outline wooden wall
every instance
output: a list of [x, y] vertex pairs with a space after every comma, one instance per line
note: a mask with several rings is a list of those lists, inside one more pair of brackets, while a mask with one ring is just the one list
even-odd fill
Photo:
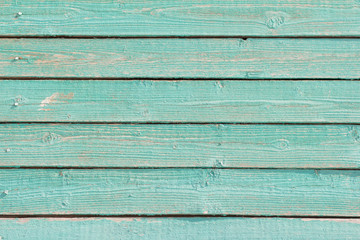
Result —
[[0, 0], [0, 239], [273, 239], [360, 239], [360, 0], [355, 0], [221, 0], [96, 0], [15, 0]]

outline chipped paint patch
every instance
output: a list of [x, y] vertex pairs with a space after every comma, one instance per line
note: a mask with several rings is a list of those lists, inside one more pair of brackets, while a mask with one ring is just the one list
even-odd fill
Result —
[[72, 92], [66, 95], [65, 94], [56, 92], [57, 93], [52, 94], [50, 97], [46, 97], [45, 99], [41, 101], [40, 106], [39, 104], [40, 108], [37, 110], [44, 111], [48, 111], [52, 109], [45, 109], [46, 106], [49, 105], [60, 103], [64, 103], [67, 101], [60, 101], [63, 100], [68, 100], [73, 98], [74, 97], [74, 93], [72, 93]]
[[88, 217], [86, 218], [46, 218], [47, 221], [69, 221], [73, 222], [90, 221], [101, 220], [101, 219], [93, 217]]
[[124, 222], [130, 222], [139, 221], [139, 219], [135, 218], [104, 218], [107, 220], [112, 221], [117, 223]]
[[16, 221], [17, 223], [22, 224], [28, 223], [31, 219], [32, 218], [18, 218]]

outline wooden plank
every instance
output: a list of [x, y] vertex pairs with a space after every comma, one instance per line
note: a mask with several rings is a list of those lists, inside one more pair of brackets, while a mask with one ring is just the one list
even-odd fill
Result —
[[182, 239], [186, 240], [219, 239], [239, 239], [239, 235], [243, 239], [318, 239], [322, 240], [341, 239], [357, 239], [360, 234], [359, 225], [360, 219], [313, 219], [305, 218], [301, 219], [267, 218], [69, 218], [34, 218], [12, 219], [4, 218], [0, 220], [0, 230], [2, 239], [29, 239], [46, 240], [65, 239], [70, 240], [93, 239], [130, 239]]
[[99, 77], [118, 78], [138, 77], [159, 78], [215, 78], [274, 79], [278, 78], [289, 79], [299, 78], [348, 79], [360, 78], [360, 41], [356, 39], [249, 39], [245, 40], [233, 38], [228, 39], [98, 39], [0, 39], [0, 77], [82, 77], [95, 78]]
[[360, 123], [360, 81], [354, 81], [149, 81], [106, 81], [80, 80], [76, 81], [36, 80], [2, 80], [0, 84], [0, 89], [7, 89], [0, 92], [0, 121], [5, 122], [146, 122], [176, 122], [217, 123], [221, 122], [234, 123], [252, 122], [263, 123]]
[[75, 169], [71, 170], [57, 169], [0, 169], [1, 197], [0, 214], [100, 214], [105, 215], [132, 214], [136, 215], [193, 214], [210, 215], [214, 214], [225, 215], [231, 214], [271, 216], [360, 216], [360, 172], [355, 170], [351, 171], [327, 170], [311, 170], [217, 169]]
[[2, 124], [0, 128], [0, 166], [7, 167], [128, 167], [136, 168], [153, 167], [189, 167], [272, 168], [360, 168], [360, 153], [359, 134], [360, 130], [357, 126], [335, 125], [320, 125], [315, 126], [301, 125], [170, 125], [141, 125], [67, 124], [63, 125], [45, 124]]
[[13, 36], [19, 35], [34, 36], [56, 36], [60, 35], [83, 36], [190, 36], [198, 35], [203, 36], [233, 36], [238, 35], [249, 36], [360, 36], [360, 14], [359, 1], [355, 0], [302, 0], [298, 1], [284, 0], [280, 2], [275, 0], [246, 0], [242, 1], [224, 0], [220, 1], [214, 0], [174, 0], [170, 1], [160, 0], [124, 0], [120, 1], [106, 0], [97, 1], [81, 0], [76, 1], [66, 0], [29, 0], [25, 1], [21, 0], [13, 1], [1, 0], [2, 9], [0, 35]]

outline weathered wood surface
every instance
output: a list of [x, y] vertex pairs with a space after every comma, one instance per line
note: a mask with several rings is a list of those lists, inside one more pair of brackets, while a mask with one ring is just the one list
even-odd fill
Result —
[[126, 239], [132, 240], [143, 239], [182, 239], [186, 240], [227, 239], [310, 239], [328, 240], [337, 239], [358, 239], [360, 232], [360, 219], [312, 219], [306, 218], [298, 219], [276, 218], [264, 219], [266, 218], [69, 218], [38, 218], [8, 219], [4, 218], [0, 220], [0, 234], [2, 239], [55, 240], [107, 239], [111, 240]]
[[250, 122], [261, 123], [360, 123], [360, 81], [354, 81], [154, 81], [150, 80], [138, 81], [110, 81], [80, 80], [74, 81], [52, 80], [21, 80], [2, 80], [0, 84], [0, 104], [0, 122], [146, 122], [176, 122], [219, 123], [219, 122], [236, 123]]
[[226, 215], [231, 214], [268, 216], [272, 215], [281, 216], [360, 216], [360, 171], [320, 170], [218, 169], [80, 169], [71, 170], [57, 169], [0, 169], [0, 175], [1, 199], [0, 214], [101, 214], [106, 215], [129, 214], [139, 215], [168, 214], [199, 214], [206, 215], [215, 214]]
[[225, 167], [236, 168], [350, 168], [360, 169], [360, 149], [359, 138], [360, 128], [356, 126], [336, 125], [319, 125], [315, 126], [301, 125], [170, 125], [147, 124], [143, 125], [69, 124], [56, 125], [52, 124], [2, 124], [0, 128], [0, 166], [7, 167], [80, 167], [166, 167], [212, 167], [221, 168]]
[[159, 78], [219, 78], [226, 79], [237, 78], [252, 79], [275, 78], [292, 79], [296, 78], [347, 79], [360, 78], [360, 41], [356, 39], [250, 39], [246, 40], [234, 38], [230, 39], [0, 39], [0, 77], [85, 77], [94, 78], [98, 77], [119, 78], [138, 77]]
[[170, 1], [162, 0], [125, 0], [121, 1], [105, 0], [98, 1], [82, 0], [75, 1], [67, 0], [33, 0], [25, 1], [21, 0], [13, 1], [1, 0], [2, 10], [0, 17], [0, 35], [11, 36], [56, 36], [60, 35], [81, 36], [160, 36], [232, 36], [236, 35], [249, 36], [360, 36], [360, 15], [359, 0], [303, 0], [297, 1], [285, 0], [281, 1], [249, 0], [241, 1], [225, 0], [221, 1], [211, 0], [174, 0]]

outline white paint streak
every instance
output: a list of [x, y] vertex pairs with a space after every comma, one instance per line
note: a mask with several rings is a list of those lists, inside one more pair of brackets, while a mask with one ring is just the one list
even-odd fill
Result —
[[49, 105], [57, 103], [62, 103], [65, 101], [60, 101], [58, 100], [67, 99], [72, 99], [74, 95], [74, 93], [70, 93], [66, 95], [65, 94], [56, 92], [49, 97], [47, 97], [43, 100], [41, 102], [39, 106], [40, 106], [39, 111], [47, 111], [51, 109], [45, 109], [46, 106]]
[[49, 104], [53, 103], [53, 102], [57, 100], [55, 100], [59, 95], [59, 93], [55, 93], [53, 94], [49, 97], [47, 97], [41, 102], [40, 107], [42, 107], [42, 108]]

